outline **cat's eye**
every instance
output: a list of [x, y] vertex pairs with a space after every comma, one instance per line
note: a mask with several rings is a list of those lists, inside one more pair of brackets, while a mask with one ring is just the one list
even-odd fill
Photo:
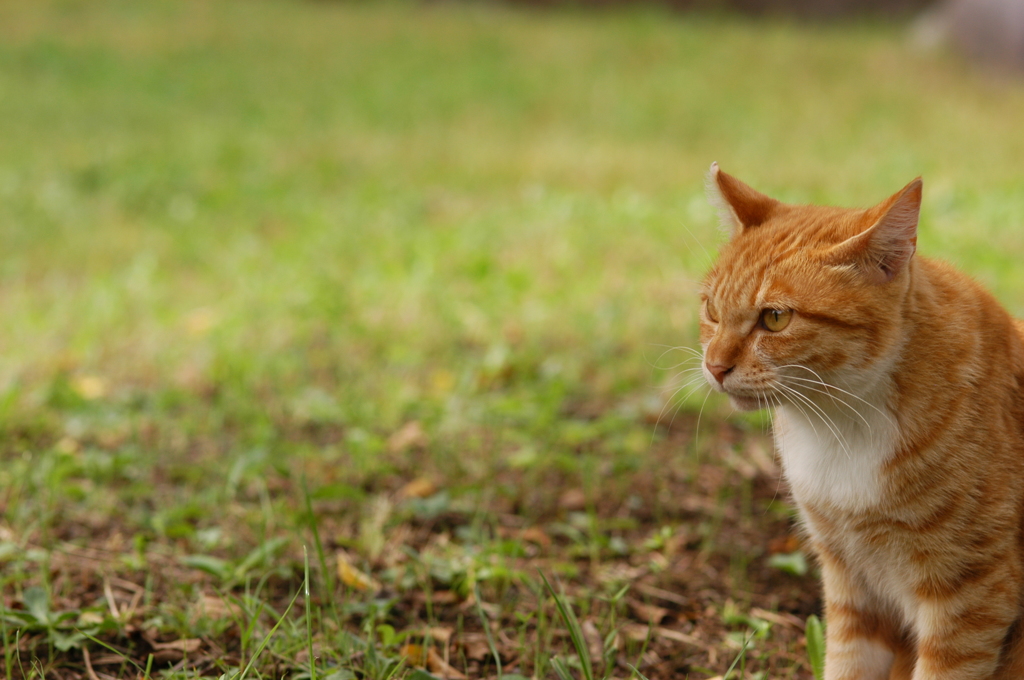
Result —
[[792, 315], [792, 311], [786, 310], [767, 309], [762, 312], [761, 319], [762, 323], [769, 331], [776, 332], [780, 331], [787, 327], [791, 320]]
[[706, 299], [704, 303], [705, 313], [709, 320], [716, 323], [718, 322], [718, 316], [717, 311], [714, 307], [710, 299]]

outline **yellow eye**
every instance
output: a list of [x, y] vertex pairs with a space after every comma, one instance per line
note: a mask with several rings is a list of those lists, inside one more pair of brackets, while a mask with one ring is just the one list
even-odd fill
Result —
[[764, 327], [773, 332], [777, 332], [782, 330], [787, 327], [791, 320], [792, 315], [792, 311], [788, 310], [781, 310], [767, 309], [762, 312], [761, 319]]
[[706, 299], [704, 305], [705, 309], [705, 313], [709, 320], [716, 323], [718, 322], [718, 317], [717, 312], [709, 299]]

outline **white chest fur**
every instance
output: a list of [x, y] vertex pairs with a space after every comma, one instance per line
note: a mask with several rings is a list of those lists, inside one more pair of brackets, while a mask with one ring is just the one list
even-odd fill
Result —
[[847, 408], [831, 408], [821, 404], [821, 414], [809, 408], [797, 409], [790, 405], [781, 405], [776, 412], [774, 436], [786, 477], [797, 501], [822, 506], [831, 505], [846, 511], [864, 510], [878, 503], [881, 492], [881, 466], [893, 453], [897, 438], [895, 420], [882, 410], [866, 406], [858, 409], [859, 415]]

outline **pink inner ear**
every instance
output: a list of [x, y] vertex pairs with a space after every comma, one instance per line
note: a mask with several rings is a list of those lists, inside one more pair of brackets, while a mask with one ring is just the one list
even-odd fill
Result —
[[881, 218], [869, 231], [870, 236], [869, 251], [878, 264], [887, 282], [895, 277], [909, 261], [916, 250], [917, 230], [922, 193], [922, 183], [919, 177], [909, 184], [895, 196]]
[[835, 264], [848, 263], [858, 264], [875, 283], [885, 283], [896, 277], [909, 262], [916, 250], [917, 232], [922, 184], [919, 177], [881, 204], [866, 213], [865, 220], [874, 220], [869, 228], [837, 246], [831, 259]]

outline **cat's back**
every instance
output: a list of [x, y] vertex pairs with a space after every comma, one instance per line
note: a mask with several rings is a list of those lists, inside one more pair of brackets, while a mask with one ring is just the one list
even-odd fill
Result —
[[935, 381], [934, 387], [929, 387], [931, 381], [927, 380], [921, 385], [926, 391], [963, 383], [933, 369], [943, 367], [955, 374], [969, 373], [972, 377], [967, 383], [986, 388], [984, 392], [998, 398], [1001, 387], [1012, 390], [1019, 376], [1024, 377], [1024, 320], [1014, 319], [1005, 308], [983, 285], [946, 262], [921, 257], [917, 259], [913, 280], [912, 299], [905, 310], [915, 326], [906, 355], [915, 366], [917, 375]]
[[964, 526], [972, 526], [971, 518], [986, 517], [982, 527], [975, 527], [975, 535], [988, 535], [992, 528], [1014, 534], [1021, 521], [1020, 511], [1024, 506], [1024, 322], [1013, 319], [1003, 306], [979, 283], [945, 263], [921, 258], [914, 274], [912, 298], [906, 310], [912, 321], [903, 358], [893, 374], [896, 387], [894, 413], [899, 423], [899, 444], [881, 470], [886, 481], [888, 505], [917, 519], [910, 523], [913, 535], [927, 525], [936, 533], [908, 539], [929, 546], [959, 544]]

